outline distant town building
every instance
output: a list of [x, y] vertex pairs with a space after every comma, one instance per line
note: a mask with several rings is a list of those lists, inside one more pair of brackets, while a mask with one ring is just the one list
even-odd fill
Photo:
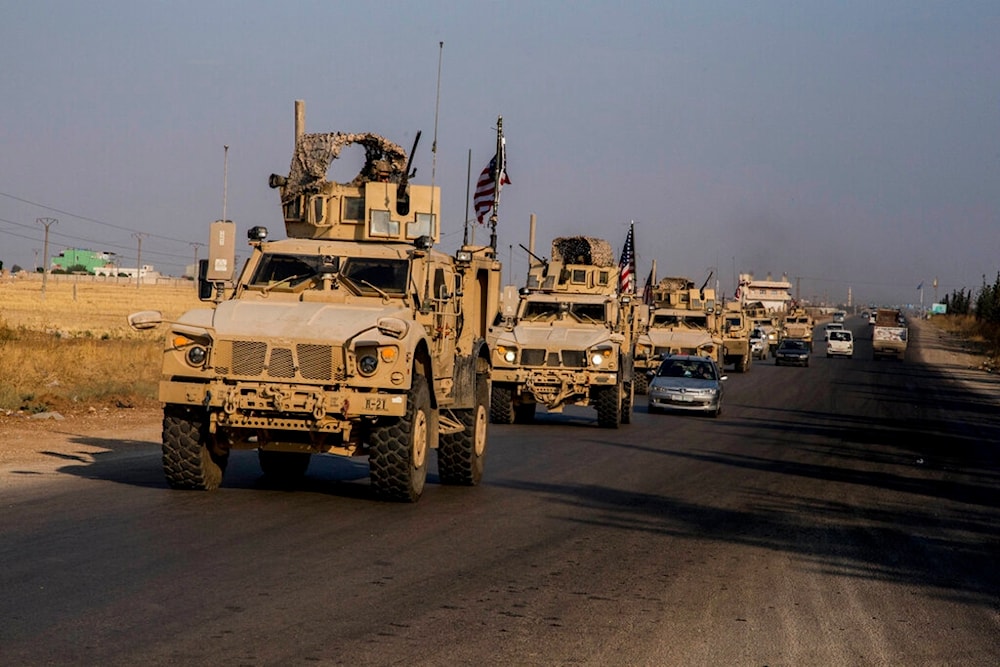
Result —
[[762, 303], [768, 311], [787, 312], [789, 303], [793, 300], [791, 293], [792, 285], [784, 274], [780, 280], [773, 280], [770, 274], [763, 280], [755, 279], [752, 273], [747, 273], [739, 275], [739, 286], [737, 292], [737, 298], [743, 304], [758, 302]]
[[113, 268], [116, 257], [115, 253], [74, 248], [68, 248], [50, 259], [49, 270], [58, 270], [67, 271], [74, 267], [81, 267], [93, 274], [97, 268], [109, 267]]

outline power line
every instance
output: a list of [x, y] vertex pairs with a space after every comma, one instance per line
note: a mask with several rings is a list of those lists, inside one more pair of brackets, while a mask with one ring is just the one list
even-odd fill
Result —
[[20, 202], [82, 220], [132, 233], [143, 233], [150, 237], [182, 243], [187, 243], [187, 240], [183, 240], [175, 238], [141, 231], [137, 229], [111, 223], [66, 211], [6, 193], [0, 192], [0, 196], [5, 197]]

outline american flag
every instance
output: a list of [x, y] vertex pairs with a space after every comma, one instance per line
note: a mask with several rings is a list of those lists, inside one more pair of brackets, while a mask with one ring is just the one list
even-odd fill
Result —
[[[473, 201], [477, 220], [482, 225], [485, 217], [493, 207], [496, 182], [496, 176], [497, 156], [495, 155], [480, 175], [477, 183]], [[500, 178], [500, 186], [510, 183], [506, 167], [506, 156], [504, 151], [503, 167]]]
[[654, 270], [651, 269], [643, 289], [643, 303], [646, 305], [653, 305], [653, 292]]
[[628, 293], [630, 294], [635, 292], [635, 274], [636, 270], [635, 261], [634, 232], [634, 226], [630, 224], [630, 228], [623, 248], [619, 265], [619, 293]]

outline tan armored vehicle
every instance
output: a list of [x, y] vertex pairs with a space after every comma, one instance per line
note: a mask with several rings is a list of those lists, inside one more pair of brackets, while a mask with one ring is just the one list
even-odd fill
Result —
[[810, 351], [813, 351], [813, 335], [814, 321], [804, 308], [796, 307], [789, 311], [785, 316], [782, 323], [782, 328], [780, 336], [781, 339], [801, 340], [807, 343]]
[[753, 331], [758, 330], [761, 335], [760, 349], [754, 352], [752, 347], [753, 356], [759, 359], [766, 359], [769, 354], [773, 355], [779, 342], [780, 329], [778, 324], [778, 320], [773, 311], [769, 311], [761, 301], [744, 304], [743, 309], [745, 314], [749, 321], [751, 330], [751, 337], [753, 337]]
[[648, 387], [647, 372], [659, 367], [662, 356], [666, 354], [685, 354], [711, 357], [721, 366], [723, 362], [723, 341], [717, 332], [715, 290], [707, 287], [708, 280], [699, 288], [690, 279], [682, 277], [664, 277], [652, 289], [652, 303], [648, 326], [638, 339], [636, 346], [636, 392], [646, 394]]
[[[225, 221], [212, 225], [212, 252], [201, 278], [202, 295], [216, 301], [211, 307], [192, 311], [169, 323], [159, 395], [164, 404], [163, 465], [169, 486], [188, 490], [219, 487], [231, 449], [256, 449], [266, 477], [286, 483], [304, 475], [312, 454], [368, 455], [372, 488], [379, 498], [413, 502], [422, 494], [431, 449], [437, 449], [439, 477], [444, 484], [476, 485], [482, 477], [487, 440], [490, 359], [485, 340], [486, 327], [498, 307], [501, 268], [491, 247], [463, 247], [453, 256], [433, 249], [440, 236], [438, 187], [409, 184], [410, 168], [404, 149], [375, 134], [304, 134], [304, 110], [296, 103], [296, 149], [288, 177], [271, 176], [271, 185], [279, 189], [288, 239], [270, 241], [262, 226], [249, 230], [252, 254], [235, 282], [231, 282], [234, 225]], [[343, 183], [326, 180], [327, 167], [349, 144], [359, 144], [366, 152], [365, 166], [353, 180]], [[144, 312], [129, 317], [136, 329], [157, 325], [159, 313]]]
[[618, 271], [609, 244], [603, 240], [586, 237], [556, 238], [552, 244], [552, 260], [546, 261], [536, 258], [529, 268], [527, 284], [511, 301], [506, 298], [501, 317], [491, 334], [493, 392], [490, 416], [495, 423], [531, 422], [539, 403], [551, 412], [560, 412], [567, 404], [596, 407], [599, 426], [607, 428], [616, 428], [631, 421], [633, 391], [633, 349], [638, 329], [641, 325], [641, 303], [631, 295], [618, 295]]
[[730, 301], [725, 304], [720, 320], [723, 343], [723, 364], [732, 364], [735, 372], [745, 373], [750, 370], [753, 358], [750, 339], [751, 327], [739, 301]]

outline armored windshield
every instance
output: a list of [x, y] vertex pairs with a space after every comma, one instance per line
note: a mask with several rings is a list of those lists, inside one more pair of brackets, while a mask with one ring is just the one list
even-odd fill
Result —
[[[256, 268], [250, 280], [250, 286], [267, 287], [282, 284], [291, 287], [298, 285], [317, 276], [324, 261], [323, 257], [311, 255], [265, 254]], [[331, 262], [331, 258], [326, 258], [327, 262]]]
[[402, 296], [406, 291], [408, 272], [408, 261], [404, 259], [390, 259], [349, 257], [344, 260], [339, 276], [346, 279], [361, 293], [367, 295], [384, 293], [391, 296]]
[[683, 315], [672, 313], [654, 314], [651, 326], [655, 328], [660, 328], [675, 327], [679, 325], [684, 325], [693, 328], [707, 329], [708, 323], [707, 316], [695, 314]]
[[536, 300], [530, 300], [523, 303], [520, 318], [524, 321], [551, 321], [559, 318], [561, 314], [565, 314], [578, 321], [588, 323], [603, 323], [607, 321], [607, 317], [604, 303], [591, 303], [563, 302]]
[[[405, 293], [408, 276], [408, 261], [404, 259], [341, 257], [325, 255], [299, 255], [272, 253], [264, 255], [254, 272], [249, 283], [251, 287], [276, 288], [292, 288], [325, 274], [337, 276], [349, 285], [350, 290], [362, 295], [401, 296]], [[322, 285], [322, 281], [315, 281], [317, 288]]]

